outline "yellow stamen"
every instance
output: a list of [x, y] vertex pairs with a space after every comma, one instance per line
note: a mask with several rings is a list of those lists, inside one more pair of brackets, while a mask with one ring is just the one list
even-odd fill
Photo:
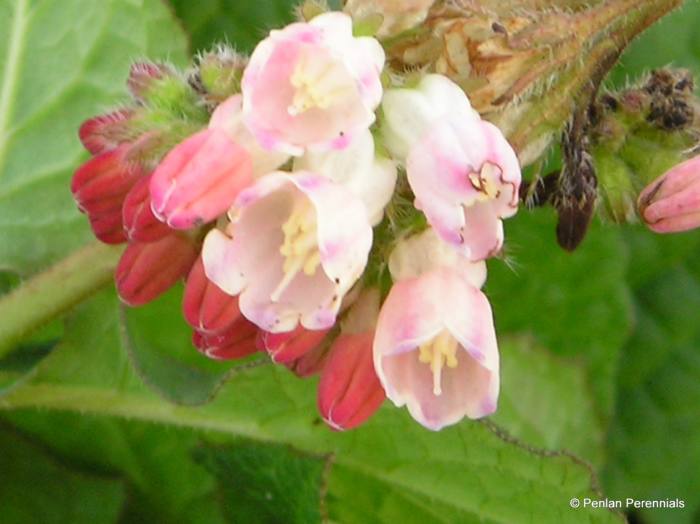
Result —
[[295, 116], [314, 108], [327, 109], [333, 105], [337, 100], [347, 96], [352, 84], [347, 83], [347, 75], [340, 64], [307, 53], [300, 58], [291, 76], [290, 81], [295, 90], [292, 102], [288, 109], [290, 115]]
[[442, 392], [441, 384], [442, 376], [442, 370], [445, 365], [449, 368], [456, 368], [458, 364], [457, 356], [458, 342], [448, 331], [443, 331], [430, 341], [420, 346], [418, 356], [419, 362], [430, 365], [433, 376], [433, 392], [436, 396], [440, 396]]
[[281, 227], [284, 237], [284, 241], [279, 251], [285, 258], [282, 268], [283, 272], [283, 278], [272, 293], [270, 297], [273, 302], [277, 302], [296, 276], [301, 272], [308, 276], [313, 276], [321, 263], [321, 256], [318, 248], [315, 210], [307, 200], [303, 204], [294, 209], [287, 221]]

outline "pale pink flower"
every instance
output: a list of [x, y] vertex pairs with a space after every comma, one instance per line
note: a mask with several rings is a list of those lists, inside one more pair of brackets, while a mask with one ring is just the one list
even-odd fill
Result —
[[381, 129], [385, 145], [393, 157], [400, 161], [404, 162], [415, 144], [422, 138], [434, 123], [449, 118], [458, 120], [479, 121], [481, 117], [471, 106], [468, 98], [459, 86], [443, 75], [431, 74], [424, 76], [415, 87], [389, 89], [384, 94], [381, 107], [382, 120]]
[[374, 140], [369, 130], [364, 130], [356, 135], [346, 149], [338, 151], [334, 150], [319, 152], [308, 152], [294, 161], [295, 170], [304, 170], [323, 175], [342, 185], [365, 203], [370, 222], [374, 226], [382, 220], [385, 207], [393, 196], [397, 178], [397, 169], [395, 163], [389, 159], [380, 157], [376, 154]]
[[389, 101], [383, 107], [389, 130], [385, 132], [399, 155], [406, 152], [406, 166], [409, 183], [414, 192], [416, 207], [424, 212], [429, 222], [443, 240], [452, 245], [471, 260], [481, 260], [498, 253], [503, 245], [503, 220], [517, 213], [521, 173], [517, 156], [499, 129], [491, 123], [481, 120], [470, 108], [467, 97], [455, 84], [443, 77], [432, 75], [415, 90], [400, 90], [392, 96], [388, 93]]
[[276, 333], [294, 330], [300, 322], [306, 329], [319, 330], [326, 329], [333, 325], [343, 297], [363, 272], [372, 242], [372, 232], [363, 203], [342, 187], [326, 177], [307, 172], [284, 173], [276, 172], [266, 176], [240, 194], [230, 213], [232, 221], [224, 231], [214, 229], [206, 237], [203, 249], [203, 258], [207, 276], [223, 290], [232, 295], [240, 294], [239, 305], [243, 314], [263, 330]]
[[241, 96], [237, 94], [218, 106], [211, 118], [209, 127], [189, 137], [178, 145], [164, 158], [151, 177], [150, 188], [153, 212], [159, 219], [175, 229], [188, 229], [212, 221], [226, 212], [239, 192], [253, 182], [254, 178], [274, 170], [287, 160], [287, 156], [263, 151], [242, 123]]
[[380, 75], [386, 59], [382, 48], [374, 38], [352, 36], [352, 19], [343, 13], [331, 12], [316, 17], [308, 23], [295, 23], [274, 31], [255, 48], [242, 79], [244, 118], [249, 127], [265, 148], [299, 156], [307, 147], [342, 149], [356, 132], [366, 129], [375, 121], [374, 111], [382, 98]]
[[485, 278], [484, 262], [474, 264], [448, 256], [445, 260], [439, 256], [408, 257], [412, 251], [417, 254], [435, 244], [437, 239], [431, 231], [410, 239], [413, 244], [400, 248], [399, 260], [392, 255], [391, 267], [395, 283], [382, 307], [377, 324], [373, 350], [375, 369], [389, 399], [398, 407], [406, 405], [415, 420], [430, 429], [437, 430], [460, 421], [464, 417], [479, 418], [495, 412], [499, 390], [499, 358], [491, 309], [487, 298], [479, 289]]
[[646, 187], [639, 196], [639, 209], [641, 217], [650, 229], [658, 233], [669, 233], [686, 231], [700, 227], [700, 154], [673, 167]]

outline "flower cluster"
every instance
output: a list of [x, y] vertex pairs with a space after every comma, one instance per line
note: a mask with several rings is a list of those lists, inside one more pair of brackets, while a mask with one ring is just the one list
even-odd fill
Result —
[[[486, 278], [485, 259], [502, 252], [504, 219], [516, 214], [521, 177], [518, 159], [501, 132], [472, 109], [465, 93], [443, 75], [429, 75], [394, 87], [385, 71], [385, 53], [376, 38], [354, 35], [352, 17], [332, 11], [269, 33], [247, 60], [223, 49], [202, 58], [188, 79], [161, 65], [135, 65], [128, 83], [135, 101], [129, 107], [85, 122], [79, 136], [94, 157], [76, 171], [72, 190], [81, 210], [87, 214], [96, 236], [107, 243], [128, 243], [116, 273], [117, 291], [126, 304], [137, 307], [154, 299], [184, 277], [183, 314], [193, 329], [193, 344], [210, 358], [235, 360], [261, 350], [302, 377], [320, 373], [317, 405], [325, 421], [335, 429], [350, 429], [367, 420], [387, 397], [398, 406], [406, 405], [416, 420], [434, 431], [467, 417], [479, 418], [495, 411], [499, 388], [499, 357], [490, 304], [481, 290]], [[397, 207], [415, 219], [408, 228], [390, 210]]]

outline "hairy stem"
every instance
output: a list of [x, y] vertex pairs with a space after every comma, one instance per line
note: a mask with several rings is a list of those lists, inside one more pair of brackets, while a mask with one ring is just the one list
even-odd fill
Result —
[[47, 270], [35, 276], [10, 293], [0, 299], [0, 357], [9, 352], [22, 338], [51, 320], [59, 316], [109, 283], [121, 252], [121, 248], [94, 243], [72, 254]]

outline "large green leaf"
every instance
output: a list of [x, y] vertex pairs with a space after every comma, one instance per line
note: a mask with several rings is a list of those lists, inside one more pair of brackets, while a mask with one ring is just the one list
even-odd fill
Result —
[[129, 356], [137, 373], [144, 382], [167, 400], [180, 404], [193, 405], [203, 404], [213, 399], [221, 386], [234, 374], [248, 367], [270, 363], [269, 359], [261, 357], [252, 357], [244, 361], [235, 361], [226, 363], [213, 361], [195, 351], [191, 342], [192, 329], [185, 323], [181, 310], [182, 286], [177, 286], [163, 296], [147, 306], [135, 309], [120, 306], [119, 319], [122, 329], [121, 344]]
[[586, 369], [581, 361], [559, 357], [532, 342], [532, 337], [504, 338], [500, 342], [502, 369], [501, 375], [502, 387], [498, 410], [492, 420], [523, 442], [551, 450], [566, 449], [598, 465], [602, 461], [603, 447], [603, 429], [595, 411], [593, 394], [587, 382]]
[[68, 468], [45, 450], [5, 428], [0, 427], [0, 502], [2, 510], [2, 522], [6, 524], [110, 524], [116, 522], [124, 499], [124, 486], [118, 479], [95, 475]]
[[70, 413], [25, 411], [6, 413], [6, 419], [25, 433], [49, 446], [63, 463], [77, 464], [84, 468], [107, 473], [112, 477], [121, 477], [129, 495], [122, 510], [124, 522], [160, 522], [210, 524], [224, 523], [221, 505], [218, 498], [219, 487], [214, 477], [192, 459], [191, 453], [200, 443], [199, 437], [191, 431], [175, 428], [167, 429], [151, 424]]
[[[348, 478], [367, 477], [372, 481], [358, 486], [355, 490], [367, 500], [378, 499], [379, 507], [395, 513], [399, 511], [410, 512], [417, 506], [431, 509], [429, 522], [469, 522], [480, 519], [493, 522], [513, 522], [514, 516], [525, 515], [540, 522], [580, 521], [584, 522], [617, 520], [609, 511], [588, 509], [572, 512], [567, 501], [573, 497], [594, 497], [592, 471], [573, 457], [527, 448], [503, 439], [484, 424], [467, 422], [439, 433], [432, 433], [419, 426], [402, 410], [387, 407], [364, 428], [345, 434], [333, 433], [320, 423], [315, 407], [314, 381], [300, 381], [286, 370], [268, 366], [237, 374], [221, 391], [214, 401], [200, 408], [173, 405], [156, 396], [136, 377], [120, 345], [116, 299], [111, 293], [105, 292], [78, 310], [70, 322], [66, 342], [44, 360], [37, 377], [0, 400], [0, 407], [7, 409], [34, 406], [122, 416], [244, 437], [257, 441], [286, 444], [311, 453], [333, 453], [336, 466], [329, 477], [329, 509], [349, 517], [344, 522], [367, 522], [349, 519], [351, 511], [344, 506], [350, 503], [358, 513], [373, 514], [373, 507], [362, 508], [344, 494], [348, 487]], [[373, 484], [385, 488], [376, 494], [370, 490]]]
[[202, 446], [195, 451], [195, 458], [219, 479], [221, 488], [230, 522], [238, 523], [281, 524], [312, 524], [321, 522], [321, 501], [325, 461], [321, 458], [299, 453], [287, 447], [251, 442], [239, 442], [226, 446]]
[[103, 0], [96, 2], [77, 0], [0, 0], [0, 84], [0, 247], [0, 268], [9, 268], [23, 274], [30, 273], [61, 257], [85, 242], [91, 236], [86, 220], [77, 210], [69, 191], [71, 173], [86, 156], [77, 138], [77, 129], [81, 121], [106, 109], [125, 98], [125, 82], [131, 60], [147, 54], [152, 59], [167, 58], [182, 64], [186, 56], [186, 43], [182, 30], [161, 0]]

